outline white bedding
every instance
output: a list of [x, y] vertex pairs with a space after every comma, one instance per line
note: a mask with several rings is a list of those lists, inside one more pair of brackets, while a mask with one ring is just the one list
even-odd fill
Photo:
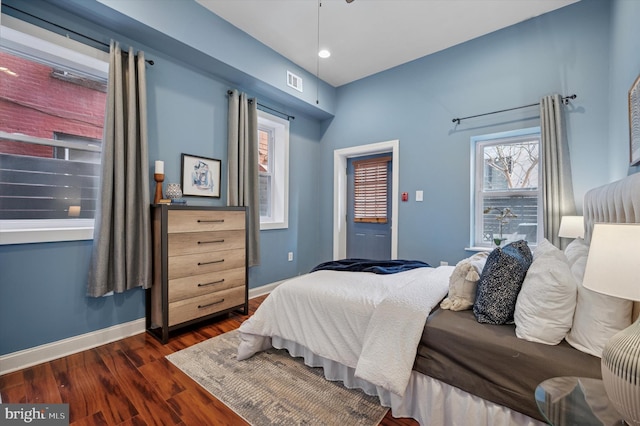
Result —
[[442, 266], [437, 268], [419, 268], [395, 274], [385, 275], [357, 272], [317, 271], [288, 281], [277, 287], [261, 305], [252, 317], [243, 323], [240, 328], [241, 342], [238, 349], [238, 359], [246, 359], [255, 353], [271, 346], [270, 338], [275, 336], [299, 343], [318, 355], [356, 370], [356, 376], [399, 395], [403, 395], [409, 381], [417, 347], [427, 316], [434, 306], [447, 294], [450, 275], [454, 266]]

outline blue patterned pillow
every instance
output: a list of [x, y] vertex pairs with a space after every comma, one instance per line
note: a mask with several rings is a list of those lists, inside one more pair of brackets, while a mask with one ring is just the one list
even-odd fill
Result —
[[473, 309], [474, 314], [480, 323], [499, 324], [512, 323], [518, 294], [520, 290], [528, 269], [532, 262], [533, 256], [525, 240], [521, 240], [509, 244], [503, 248], [496, 248], [488, 257], [477, 286], [476, 299]]

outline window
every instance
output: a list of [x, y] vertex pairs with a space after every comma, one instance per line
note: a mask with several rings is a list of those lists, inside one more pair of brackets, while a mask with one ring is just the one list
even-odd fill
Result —
[[85, 239], [91, 239], [99, 184], [100, 155], [105, 111], [108, 70], [108, 54], [8, 16], [2, 15], [2, 37], [0, 47], [0, 244]]
[[391, 157], [386, 156], [372, 159], [353, 161], [354, 171], [354, 222], [383, 223], [387, 223], [387, 199], [388, 177], [388, 164], [391, 160]]
[[498, 244], [524, 239], [534, 246], [542, 234], [541, 199], [541, 173], [539, 173], [540, 155], [540, 132], [539, 127], [517, 131], [481, 136], [472, 138], [472, 150], [474, 157], [474, 167], [472, 171], [473, 192], [472, 209], [473, 213], [472, 234], [472, 247], [494, 247]]
[[289, 122], [258, 109], [259, 175], [259, 189], [260, 211], [261, 230], [272, 229], [288, 228], [288, 162], [289, 140]]

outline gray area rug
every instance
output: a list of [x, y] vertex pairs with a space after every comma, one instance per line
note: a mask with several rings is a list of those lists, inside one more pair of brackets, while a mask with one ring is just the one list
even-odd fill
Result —
[[363, 391], [346, 389], [340, 382], [330, 382], [324, 378], [322, 368], [307, 367], [301, 358], [292, 358], [286, 350], [271, 349], [257, 354], [245, 361], [236, 361], [236, 353], [239, 340], [238, 331], [234, 330], [167, 356], [167, 359], [252, 425], [378, 425], [389, 409], [381, 406], [377, 397], [366, 395]]

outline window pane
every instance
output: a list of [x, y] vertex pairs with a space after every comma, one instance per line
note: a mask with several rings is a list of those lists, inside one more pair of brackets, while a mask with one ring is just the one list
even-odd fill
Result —
[[269, 166], [270, 156], [270, 145], [271, 135], [269, 131], [260, 129], [259, 132], [259, 152], [258, 150], [259, 158], [259, 172], [267, 172], [271, 171]]
[[260, 174], [259, 177], [259, 196], [260, 212], [260, 216], [264, 218], [271, 218], [271, 189], [272, 185], [271, 182], [272, 180], [270, 175]]
[[383, 157], [374, 159], [358, 161], [354, 161], [354, 222], [366, 222], [387, 223], [387, 198], [388, 176], [388, 163], [391, 157]]
[[0, 131], [5, 132], [0, 140], [0, 219], [41, 219], [94, 218], [99, 175], [99, 162], [106, 101], [106, 81], [78, 74], [51, 64], [45, 64], [0, 50], [0, 61], [3, 65], [0, 74]]
[[537, 222], [538, 196], [536, 194], [531, 196], [499, 197], [484, 198], [482, 208], [482, 242], [492, 244], [496, 238], [506, 239], [507, 242], [515, 241], [523, 239], [532, 244], [537, 243]]
[[484, 169], [483, 176], [483, 191], [528, 190], [537, 190], [538, 184], [539, 144], [537, 140], [483, 146]]
[[513, 241], [524, 239], [529, 243], [535, 245], [542, 234], [542, 222], [539, 214], [541, 199], [541, 175], [539, 171], [540, 149], [540, 128], [530, 128], [496, 134], [472, 137], [475, 159], [472, 175], [475, 191], [473, 202], [473, 246], [493, 247], [502, 240], [503, 245]]

